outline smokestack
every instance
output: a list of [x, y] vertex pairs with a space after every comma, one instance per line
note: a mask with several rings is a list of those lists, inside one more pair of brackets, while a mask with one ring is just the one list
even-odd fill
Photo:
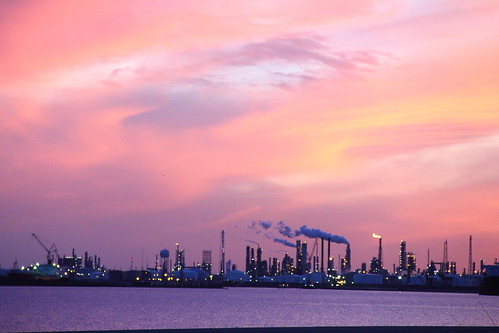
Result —
[[301, 241], [300, 240], [296, 240], [296, 259], [295, 257], [296, 263], [295, 265], [296, 269], [296, 274], [300, 275], [305, 273], [302, 270], [302, 259], [303, 261], [302, 255], [303, 251], [302, 253]]
[[328, 242], [327, 257], [327, 273], [329, 276], [330, 266], [330, 260], [331, 256], [330, 255], [330, 250], [331, 240], [332, 239], [328, 238]]
[[447, 241], [446, 239], [444, 243], [443, 254], [443, 261], [442, 259], [443, 265], [443, 269], [444, 273], [449, 273], [448, 268], [449, 270], [448, 259], [448, 246]]
[[379, 245], [378, 258], [380, 266], [381, 268], [382, 266], [382, 239], [380, 236], [379, 241]]
[[378, 260], [381, 270], [382, 264], [382, 236], [378, 235], [374, 233], [372, 235], [373, 238], [378, 238], [379, 240], [378, 256]]
[[351, 245], [347, 244], [346, 253], [346, 267], [345, 267], [347, 272], [349, 272], [351, 269], [351, 253], [350, 246]]
[[257, 253], [257, 276], [262, 276], [262, 249], [259, 247], [258, 246]]
[[250, 246], [247, 246], [246, 249], [246, 273], [247, 275], [250, 269]]
[[221, 233], [221, 260], [220, 271], [220, 275], [224, 277], [225, 275], [225, 254], [224, 235], [224, 230], [222, 230]]
[[469, 249], [468, 266], [468, 275], [469, 275], [473, 274], [472, 259], [472, 237], [470, 234], [469, 241]]
[[321, 238], [321, 272], [324, 272], [324, 238]]
[[302, 274], [305, 274], [307, 271], [307, 264], [308, 260], [307, 255], [307, 242], [303, 242], [301, 245], [302, 256], [301, 260], [302, 258]]

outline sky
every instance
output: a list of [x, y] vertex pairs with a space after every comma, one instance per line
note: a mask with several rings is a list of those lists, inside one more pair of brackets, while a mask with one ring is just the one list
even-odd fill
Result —
[[[61, 255], [96, 253], [108, 268], [128, 268], [152, 266], [160, 249], [174, 250], [177, 241], [185, 251], [187, 264], [200, 261], [202, 250], [213, 250], [213, 262], [219, 262], [220, 236], [224, 229], [227, 258], [244, 270], [245, 247], [259, 242], [265, 257], [281, 257], [295, 249], [273, 241], [272, 237], [313, 242], [302, 237], [286, 238], [274, 228], [280, 220], [294, 231], [304, 225], [346, 238], [351, 245], [353, 268], [377, 255], [378, 240], [372, 237], [373, 231], [383, 237], [384, 263], [389, 270], [398, 260], [399, 241], [406, 240], [408, 251], [416, 252], [419, 269], [426, 266], [428, 248], [432, 260], [442, 261], [444, 240], [448, 241], [449, 260], [457, 262], [459, 272], [467, 266], [469, 236], [473, 234], [473, 259], [491, 264], [499, 254], [499, 2], [493, 0], [429, 1], [404, 0], [308, 1], [300, 0], [250, 1], [54, 1], [0, 1], [0, 266], [8, 269], [17, 257], [20, 266], [45, 261], [45, 251], [30, 235], [35, 232], [48, 246], [55, 243]], [[261, 221], [272, 222], [270, 238], [252, 224]], [[345, 243], [332, 245], [333, 256], [344, 255]]]

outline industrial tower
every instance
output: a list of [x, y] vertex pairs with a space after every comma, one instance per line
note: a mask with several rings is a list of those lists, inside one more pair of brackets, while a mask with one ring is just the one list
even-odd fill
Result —
[[470, 234], [469, 241], [469, 249], [468, 266], [468, 275], [469, 275], [473, 274], [473, 270], [472, 249], [472, 237]]
[[444, 273], [448, 273], [449, 271], [448, 253], [448, 248], [447, 241], [446, 239], [444, 243], [443, 254], [443, 259], [442, 261], [443, 265], [443, 269]]
[[220, 274], [223, 278], [225, 275], [225, 254], [224, 235], [224, 230], [222, 230], [221, 233], [221, 246], [220, 251], [221, 255], [220, 270]]

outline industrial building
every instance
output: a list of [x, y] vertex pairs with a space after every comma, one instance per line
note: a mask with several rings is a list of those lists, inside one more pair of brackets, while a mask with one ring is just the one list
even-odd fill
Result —
[[101, 257], [84, 252], [84, 257], [78, 256], [73, 248], [71, 256], [59, 256], [55, 244], [49, 246], [33, 233], [33, 238], [41, 245], [47, 256], [47, 263], [18, 268], [16, 263], [15, 269], [4, 275], [19, 276], [27, 274], [32, 277], [64, 278], [74, 280], [103, 280], [121, 281], [127, 285], [144, 285], [167, 286], [187, 285], [196, 286], [222, 285], [226, 283], [230, 285], [273, 286], [312, 286], [331, 287], [371, 285], [376, 286], [416, 286], [470, 288], [477, 288], [485, 276], [497, 273], [499, 265], [496, 259], [493, 265], [486, 265], [482, 259], [478, 269], [472, 259], [472, 236], [469, 237], [469, 261], [467, 269], [463, 269], [463, 273], [458, 275], [456, 262], [449, 259], [448, 240], [444, 240], [442, 260], [431, 260], [429, 253], [426, 267], [418, 267], [415, 253], [408, 250], [408, 244], [403, 239], [400, 243], [398, 255], [398, 265], [393, 264], [393, 272], [389, 273], [383, 264], [383, 237], [373, 233], [372, 237], [377, 239], [376, 254], [368, 264], [362, 263], [361, 268], [352, 269], [351, 247], [350, 243], [345, 243], [344, 256], [338, 255], [338, 266], [336, 270], [334, 257], [331, 252], [331, 238], [315, 238], [311, 248], [307, 242], [297, 239], [290, 246], [295, 247], [295, 258], [286, 252], [282, 258], [272, 257], [265, 258], [263, 248], [255, 241], [256, 247], [246, 246], [244, 271], [236, 270], [237, 266], [225, 258], [225, 234], [222, 230], [220, 248], [220, 274], [213, 274], [213, 265], [212, 250], [203, 250], [199, 261], [187, 267], [186, 262], [185, 250], [176, 242], [175, 256], [171, 260], [167, 249], [162, 249], [156, 257], [154, 267], [138, 270], [133, 268], [133, 256], [129, 271], [108, 271], [101, 263]]

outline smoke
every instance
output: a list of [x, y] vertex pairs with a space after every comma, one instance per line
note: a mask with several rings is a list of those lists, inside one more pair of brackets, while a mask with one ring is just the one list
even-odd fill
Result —
[[[253, 221], [247, 228], [254, 230], [256, 234], [263, 234], [264, 238], [270, 239], [277, 243], [292, 247], [296, 247], [295, 244], [285, 239], [278, 238], [273, 236], [270, 229], [274, 229], [278, 231], [280, 235], [290, 239], [303, 235], [310, 238], [320, 238], [329, 239], [333, 242], [341, 244], [350, 244], [343, 236], [334, 235], [323, 231], [319, 229], [309, 228], [305, 225], [302, 226], [298, 229], [294, 230], [282, 221], [273, 226], [272, 222], [262, 221], [257, 222]], [[246, 240], [251, 243], [259, 244], [253, 241]]]
[[254, 221], [253, 221], [248, 225], [248, 229], [252, 230], [256, 230], [255, 231], [256, 234], [260, 234], [261, 232], [262, 231], [257, 229], [259, 224], [258, 224]]
[[269, 233], [265, 233], [264, 236], [268, 239], [270, 239], [277, 243], [279, 243], [287, 246], [296, 248], [296, 244], [293, 243], [288, 241], [289, 240], [278, 238], [273, 236]]
[[309, 228], [305, 225], [304, 225], [300, 227], [299, 232], [305, 236], [311, 238], [320, 238], [329, 239], [333, 242], [338, 243], [349, 244], [349, 242], [342, 236], [334, 235], [323, 231], [319, 229]]
[[292, 229], [288, 226], [283, 223], [285, 222], [280, 221], [276, 227], [276, 228], [280, 234], [284, 236], [289, 238], [293, 238], [295, 237], [295, 233], [293, 233]]
[[266, 230], [267, 230], [271, 227], [272, 223], [270, 222], [263, 221], [259, 221], [258, 224], [264, 228]]
[[292, 243], [285, 239], [275, 238], [274, 236], [273, 240], [274, 242], [282, 244], [287, 246], [296, 248], [296, 244]]
[[259, 245], [260, 244], [255, 241], [246, 239], [245, 241], [256, 245], [259, 246]]

